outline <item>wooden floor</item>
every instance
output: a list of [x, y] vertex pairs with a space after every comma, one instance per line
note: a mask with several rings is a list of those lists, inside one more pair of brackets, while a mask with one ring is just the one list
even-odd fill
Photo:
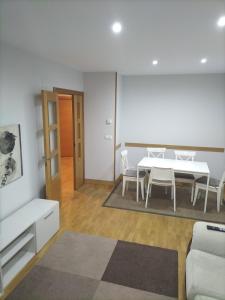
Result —
[[135, 212], [103, 207], [102, 204], [111, 191], [112, 186], [108, 185], [90, 184], [85, 184], [78, 192], [73, 192], [72, 187], [73, 186], [70, 174], [72, 165], [67, 158], [63, 161], [62, 170], [63, 174], [62, 179], [63, 185], [62, 190], [61, 213], [61, 227], [60, 231], [39, 253], [32, 261], [17, 277], [6, 290], [6, 295], [15, 287], [32, 267], [46, 252], [51, 244], [66, 230], [80, 232], [134, 242], [177, 250], [179, 259], [179, 300], [185, 300], [185, 262], [187, 246], [191, 238], [193, 225], [195, 221], [186, 219], [156, 215], [145, 213]]
[[73, 164], [73, 158], [71, 157], [64, 157], [62, 158], [61, 159], [61, 189], [63, 200], [68, 199], [72, 199], [74, 195], [74, 183]]

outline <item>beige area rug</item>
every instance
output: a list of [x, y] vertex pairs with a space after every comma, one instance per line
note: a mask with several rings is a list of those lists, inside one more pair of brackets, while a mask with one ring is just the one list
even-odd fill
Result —
[[128, 191], [126, 191], [124, 199], [122, 196], [122, 183], [119, 184], [112, 192], [106, 200], [102, 206], [108, 207], [129, 210], [144, 212], [163, 215], [187, 218], [221, 223], [225, 223], [225, 206], [224, 204], [221, 206], [220, 213], [217, 213], [216, 206], [216, 194], [209, 191], [208, 197], [207, 212], [205, 213], [203, 212], [204, 204], [204, 198], [205, 194], [203, 192], [201, 199], [197, 200], [196, 206], [193, 206], [190, 200], [191, 198], [191, 190], [190, 186], [177, 186], [176, 191], [176, 198], [177, 208], [174, 214], [173, 207], [173, 200], [170, 199], [170, 190], [168, 187], [168, 192], [166, 196], [164, 187], [152, 186], [152, 195], [148, 202], [148, 208], [145, 208], [145, 200], [143, 201], [140, 194], [139, 198], [139, 202], [136, 202], [136, 184], [131, 182], [130, 181]]
[[48, 252], [43, 258], [31, 271], [9, 296], [6, 300], [175, 300], [178, 296], [178, 251], [155, 247], [90, 235], [71, 232], [65, 232], [63, 236], [50, 248]]

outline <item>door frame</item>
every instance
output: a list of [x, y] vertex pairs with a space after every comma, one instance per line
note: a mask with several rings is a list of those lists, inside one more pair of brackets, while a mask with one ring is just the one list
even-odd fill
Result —
[[[65, 89], [66, 88], [53, 87], [53, 91], [54, 93], [74, 96], [75, 95], [82, 96], [83, 102], [83, 140], [83, 182], [85, 182], [85, 146], [84, 139], [85, 141], [84, 123], [84, 92], [75, 90]], [[75, 140], [74, 142], [75, 134], [75, 130], [74, 126], [75, 122], [74, 107], [74, 101], [72, 101], [73, 113], [72, 111], [73, 125], [73, 157], [75, 161], [74, 152], [74, 146]], [[75, 167], [73, 171], [74, 177], [74, 190], [76, 190], [76, 186], [75, 181], [76, 181], [75, 172]]]
[[[60, 143], [59, 119], [59, 113], [58, 98], [56, 93], [46, 90], [41, 90], [42, 110], [43, 129], [44, 147], [44, 151], [45, 173], [45, 185], [46, 195], [47, 199], [58, 200], [61, 204], [61, 185], [60, 181], [61, 181], [60, 150], [59, 141]], [[49, 118], [49, 108], [48, 104], [51, 102], [55, 103], [56, 107], [55, 106], [56, 118], [54, 123], [50, 123]], [[57, 157], [58, 157], [57, 161], [58, 167], [58, 172], [53, 176], [51, 172], [52, 168], [51, 163], [51, 159]], [[57, 134], [56, 139], [56, 148], [51, 149], [51, 138], [50, 138], [52, 130], [55, 130]]]

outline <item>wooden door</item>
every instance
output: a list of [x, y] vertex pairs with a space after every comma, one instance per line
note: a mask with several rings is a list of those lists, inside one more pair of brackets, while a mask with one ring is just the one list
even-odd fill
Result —
[[83, 95], [81, 94], [75, 94], [77, 95], [73, 95], [73, 99], [74, 127], [74, 185], [76, 191], [78, 189], [83, 185], [84, 181], [84, 140], [83, 119], [84, 114], [83, 108]]
[[49, 91], [42, 91], [42, 101], [43, 119], [44, 141], [45, 165], [45, 169], [46, 195], [47, 199], [57, 200], [61, 200], [61, 189], [60, 158], [60, 145], [59, 122], [59, 105], [58, 98], [57, 94]]

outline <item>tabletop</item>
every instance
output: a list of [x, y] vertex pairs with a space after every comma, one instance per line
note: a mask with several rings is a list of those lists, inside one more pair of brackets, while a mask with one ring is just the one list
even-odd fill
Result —
[[207, 162], [189, 161], [181, 160], [169, 159], [157, 158], [145, 157], [138, 163], [137, 167], [140, 169], [149, 169], [153, 167], [166, 168], [170, 168], [177, 172], [190, 173], [195, 173], [204, 174], [208, 175], [210, 173]]

